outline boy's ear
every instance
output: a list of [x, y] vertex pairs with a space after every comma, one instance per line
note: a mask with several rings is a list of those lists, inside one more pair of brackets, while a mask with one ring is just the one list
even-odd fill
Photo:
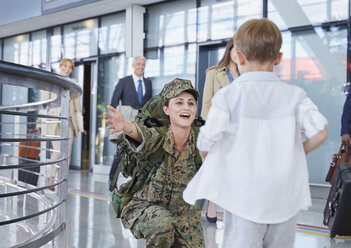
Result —
[[274, 64], [275, 66], [279, 64], [281, 62], [283, 54], [282, 52], [279, 52], [276, 59], [275, 58]]
[[244, 65], [245, 63], [245, 58], [244, 53], [243, 55], [240, 51], [236, 51], [235, 53], [236, 57], [235, 55], [237, 61], [235, 62], [240, 65]]

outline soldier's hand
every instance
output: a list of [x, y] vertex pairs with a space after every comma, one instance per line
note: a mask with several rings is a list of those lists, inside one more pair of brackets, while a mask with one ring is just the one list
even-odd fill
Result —
[[107, 124], [109, 124], [108, 129], [112, 129], [111, 134], [121, 131], [124, 128], [125, 122], [123, 115], [116, 109], [109, 105], [106, 107], [114, 114], [107, 113], [106, 111], [105, 115], [108, 119], [106, 121]]

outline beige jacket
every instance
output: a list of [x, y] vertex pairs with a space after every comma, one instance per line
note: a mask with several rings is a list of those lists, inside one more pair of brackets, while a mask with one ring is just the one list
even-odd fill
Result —
[[[71, 99], [70, 102], [69, 110], [70, 116], [72, 123], [74, 132], [74, 136], [77, 137], [80, 130], [79, 129], [77, 118], [77, 112], [79, 116], [81, 113], [82, 109], [81, 111], [80, 97], [76, 97], [78, 98]], [[41, 91], [41, 101], [50, 99], [55, 98], [56, 98], [56, 94], [51, 92], [45, 91]], [[50, 134], [55, 134], [55, 130], [57, 130], [57, 126], [60, 124], [58, 123], [47, 124], [47, 133]], [[47, 114], [50, 115], [55, 115], [60, 116], [61, 114], [61, 107], [56, 107], [58, 108], [52, 108], [47, 110]], [[57, 121], [57, 119], [52, 118], [48, 118], [47, 121]], [[41, 125], [41, 119], [38, 119], [37, 123], [39, 128]], [[42, 115], [43, 114], [45, 113], [41, 111]]]
[[229, 80], [225, 67], [218, 69], [214, 67], [210, 67], [206, 72], [206, 76], [203, 94], [203, 98], [201, 114], [202, 118], [206, 119], [210, 108], [211, 106], [211, 100], [212, 98], [218, 90], [230, 84]]

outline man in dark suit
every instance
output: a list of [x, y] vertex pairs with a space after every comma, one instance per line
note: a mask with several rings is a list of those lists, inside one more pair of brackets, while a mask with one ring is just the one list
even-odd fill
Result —
[[[116, 108], [119, 105], [130, 106], [134, 109], [138, 109], [142, 108], [145, 103], [152, 97], [152, 81], [143, 77], [144, 72], [146, 63], [146, 59], [143, 57], [135, 57], [132, 65], [134, 70], [133, 74], [120, 79], [115, 88], [111, 101], [110, 105]], [[112, 164], [109, 175], [109, 190], [112, 191], [116, 186], [111, 184], [112, 181], [118, 167], [120, 160], [120, 154], [117, 149], [117, 151]]]
[[342, 142], [346, 144], [351, 145], [351, 139], [350, 135], [351, 131], [350, 128], [351, 124], [351, 86], [348, 92], [347, 98], [344, 105], [343, 110], [341, 122], [341, 130]]
[[135, 109], [139, 109], [151, 98], [152, 94], [152, 83], [150, 80], [143, 77], [146, 61], [144, 57], [135, 57], [133, 61], [133, 65], [134, 73], [119, 80], [115, 88], [111, 101], [111, 106], [116, 108], [119, 104], [121, 100], [121, 105], [130, 106]]

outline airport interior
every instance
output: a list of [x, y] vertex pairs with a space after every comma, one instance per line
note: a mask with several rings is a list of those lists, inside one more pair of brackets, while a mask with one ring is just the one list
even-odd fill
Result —
[[[190, 80], [200, 94], [197, 104], [197, 114], [201, 113], [207, 68], [216, 65], [224, 55], [226, 45], [242, 24], [251, 19], [267, 18], [275, 23], [281, 32], [283, 57], [280, 63], [274, 67], [274, 73], [285, 83], [295, 85], [304, 90], [328, 121], [328, 138], [319, 148], [307, 155], [308, 178], [313, 205], [307, 210], [302, 210], [297, 216], [294, 248], [342, 248], [351, 247], [351, 235], [331, 237], [330, 228], [324, 224], [324, 212], [331, 184], [325, 180], [334, 154], [338, 153], [341, 142], [341, 118], [351, 79], [351, 0], [29, 0], [0, 0], [0, 223], [0, 247], [101, 247], [138, 248], [146, 246], [146, 239], [136, 239], [129, 229], [125, 229], [113, 208], [112, 193], [109, 189], [109, 173], [116, 154], [116, 144], [112, 142], [106, 115], [118, 80], [134, 73], [134, 57], [146, 58], [144, 77], [152, 81], [152, 96], [159, 94], [164, 85], [177, 78]], [[208, 200], [199, 201], [205, 246], [209, 248], [220, 248], [226, 238], [224, 234], [224, 208], [216, 207], [217, 223], [210, 223], [206, 217]], [[80, 99], [81, 126], [73, 142], [69, 158], [69, 138], [72, 118], [69, 99]], [[66, 57], [75, 63], [70, 78], [60, 75], [60, 61]], [[60, 129], [58, 136], [48, 133], [51, 117]], [[43, 100], [43, 91], [54, 93], [59, 97]], [[50, 110], [59, 107], [63, 108], [57, 116], [50, 116]], [[35, 184], [22, 179], [27, 174], [34, 176]], [[29, 149], [35, 147], [36, 154], [34, 158], [27, 157]], [[118, 186], [127, 180], [122, 175], [118, 176]], [[20, 155], [24, 148], [28, 148], [25, 156]], [[52, 154], [58, 155], [55, 161]]]

